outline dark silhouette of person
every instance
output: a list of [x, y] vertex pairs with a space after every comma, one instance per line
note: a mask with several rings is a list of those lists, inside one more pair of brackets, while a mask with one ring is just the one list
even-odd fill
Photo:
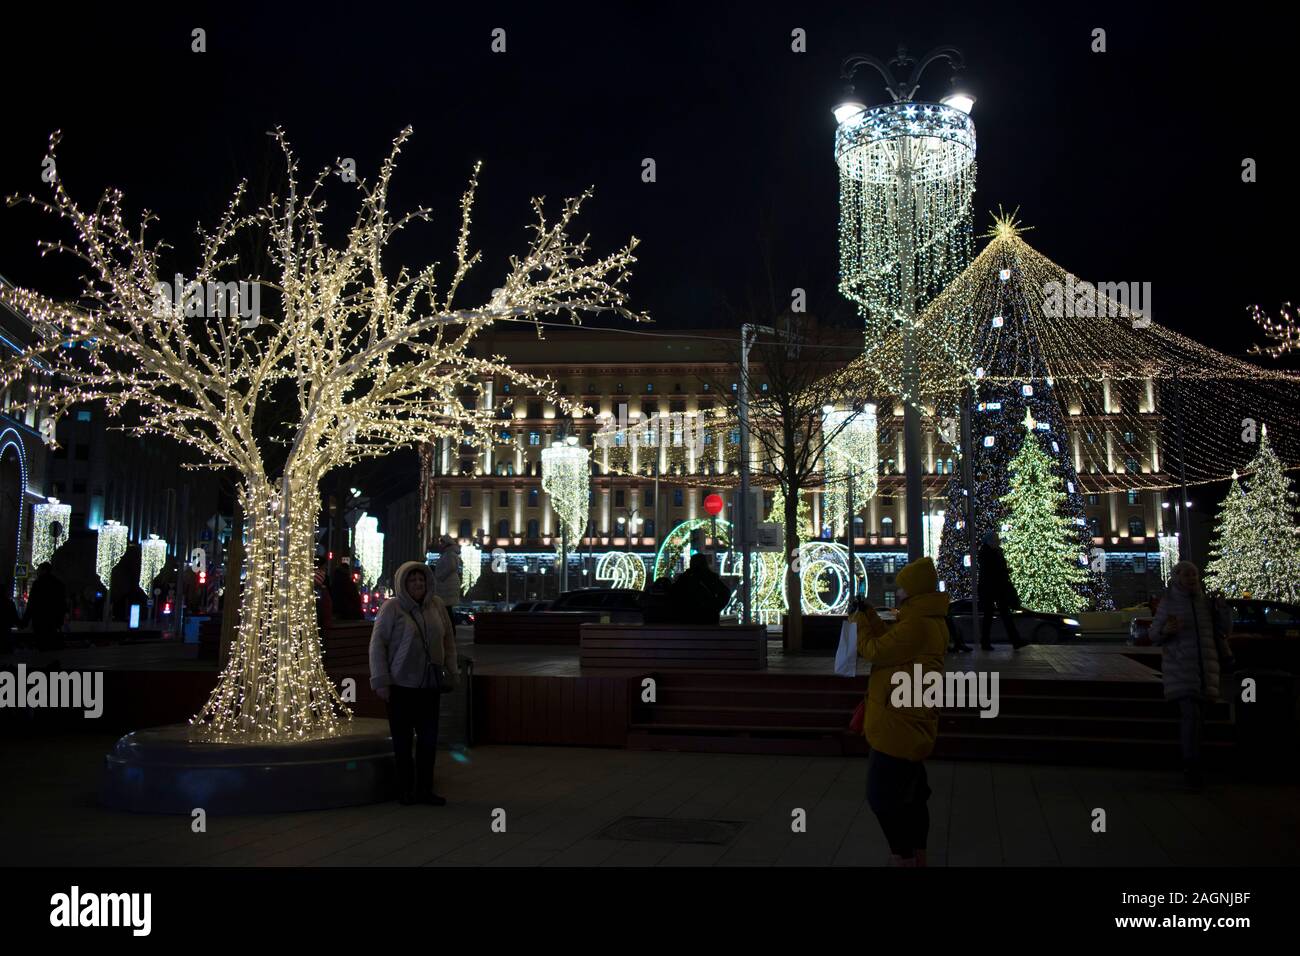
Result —
[[661, 576], [648, 586], [645, 592], [643, 607], [644, 624], [651, 625], [673, 623], [673, 617], [670, 593], [672, 582], [668, 576]]
[[319, 559], [314, 570], [313, 589], [315, 598], [318, 630], [323, 630], [332, 626], [333, 622], [333, 611], [331, 594], [327, 582], [327, 568], [324, 559]]
[[21, 621], [12, 596], [13, 588], [12, 581], [0, 581], [0, 653], [5, 653], [11, 650], [15, 644], [15, 632]]
[[345, 556], [340, 559], [330, 576], [329, 585], [334, 619], [340, 621], [355, 621], [363, 619], [361, 595], [353, 576], [350, 558]]
[[147, 608], [148, 597], [140, 584], [142, 557], [141, 547], [137, 542], [128, 545], [122, 556], [110, 572], [109, 597], [111, 619], [116, 622], [125, 622], [129, 620], [131, 605], [139, 605], [142, 616]]
[[47, 561], [39, 567], [36, 579], [30, 589], [23, 617], [23, 624], [31, 624], [38, 650], [56, 650], [63, 646], [62, 630], [67, 616], [68, 608], [66, 587]]
[[698, 553], [691, 557], [688, 569], [674, 580], [669, 590], [669, 599], [675, 621], [682, 624], [707, 625], [717, 625], [721, 611], [725, 608], [731, 596], [731, 588], [711, 568], [708, 556]]
[[995, 609], [1003, 624], [1006, 633], [1015, 649], [1026, 646], [1027, 642], [1020, 639], [1012, 611], [1022, 606], [1013, 582], [996, 530], [986, 532], [978, 554], [978, 595], [983, 613], [981, 628], [981, 647], [986, 650], [992, 650], [990, 636], [993, 616]]

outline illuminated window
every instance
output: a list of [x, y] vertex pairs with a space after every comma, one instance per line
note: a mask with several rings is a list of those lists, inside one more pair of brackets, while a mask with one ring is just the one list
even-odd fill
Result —
[[460, 492], [460, 507], [470, 507], [472, 502], [472, 494], [471, 490], [467, 488], [463, 488]]
[[539, 489], [535, 487], [528, 490], [527, 506], [531, 508], [539, 507]]

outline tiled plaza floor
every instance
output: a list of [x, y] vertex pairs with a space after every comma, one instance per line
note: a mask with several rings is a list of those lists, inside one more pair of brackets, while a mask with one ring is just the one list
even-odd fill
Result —
[[[94, 797], [109, 737], [73, 736], [9, 740], [0, 752], [4, 786], [0, 788], [0, 865], [443, 866], [882, 865], [887, 851], [875, 820], [864, 802], [865, 760], [848, 758], [689, 754], [535, 747], [478, 747], [464, 764], [440, 755], [437, 787], [451, 802], [444, 808], [390, 804], [273, 816], [208, 817], [207, 833], [192, 833], [188, 817], [134, 815], [98, 808]], [[928, 764], [932, 790], [931, 865], [1092, 866], [1300, 864], [1300, 787], [1211, 780], [1204, 793], [1187, 793], [1169, 773], [937, 761]], [[598, 838], [604, 827], [625, 816], [726, 820], [743, 825], [727, 846], [624, 841]], [[506, 811], [506, 833], [493, 833], [490, 824], [497, 808]], [[1106, 833], [1092, 832], [1094, 808], [1106, 810]], [[806, 810], [807, 832], [792, 832], [792, 813]]]

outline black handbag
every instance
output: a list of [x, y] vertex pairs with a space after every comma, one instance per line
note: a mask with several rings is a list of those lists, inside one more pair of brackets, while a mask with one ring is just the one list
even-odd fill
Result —
[[455, 691], [455, 680], [449, 669], [442, 664], [434, 661], [432, 655], [428, 637], [419, 619], [408, 610], [407, 612], [416, 628], [419, 635], [426, 660], [426, 682], [431, 678], [432, 688], [437, 690], [441, 693], [449, 693]]

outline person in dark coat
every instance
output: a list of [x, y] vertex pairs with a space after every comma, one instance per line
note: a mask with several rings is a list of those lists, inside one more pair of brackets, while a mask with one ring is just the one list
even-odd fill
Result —
[[1016, 650], [1028, 644], [1020, 638], [1011, 610], [1022, 607], [995, 529], [985, 535], [978, 554], [978, 597], [983, 613], [981, 629], [981, 647], [986, 650], [993, 650], [990, 636], [994, 610], [998, 613], [1006, 633]]
[[655, 580], [646, 590], [644, 601], [644, 624], [649, 625], [672, 623], [673, 617], [670, 593], [672, 582], [666, 575]]
[[38, 649], [53, 650], [62, 647], [62, 633], [68, 611], [66, 588], [48, 562], [41, 565], [36, 578], [30, 590], [23, 617], [23, 625], [31, 624]]
[[13, 587], [12, 582], [2, 581], [0, 585], [0, 653], [6, 653], [13, 649], [15, 642], [15, 632], [21, 621], [12, 597]]
[[128, 622], [131, 605], [139, 605], [142, 616], [148, 608], [148, 597], [140, 584], [142, 560], [142, 551], [138, 542], [128, 545], [122, 556], [110, 572], [109, 591], [110, 615], [113, 622]]
[[691, 557], [688, 569], [676, 578], [669, 589], [669, 598], [676, 624], [717, 625], [721, 611], [725, 608], [731, 597], [731, 588], [711, 568], [708, 556], [698, 553]]
[[316, 607], [318, 630], [323, 630], [332, 626], [333, 622], [333, 612], [331, 596], [327, 582], [327, 568], [323, 559], [318, 559], [314, 572], [313, 585]]
[[362, 604], [360, 592], [354, 580], [350, 557], [342, 557], [330, 575], [330, 590], [332, 603], [333, 619], [341, 621], [353, 621], [362, 619]]

